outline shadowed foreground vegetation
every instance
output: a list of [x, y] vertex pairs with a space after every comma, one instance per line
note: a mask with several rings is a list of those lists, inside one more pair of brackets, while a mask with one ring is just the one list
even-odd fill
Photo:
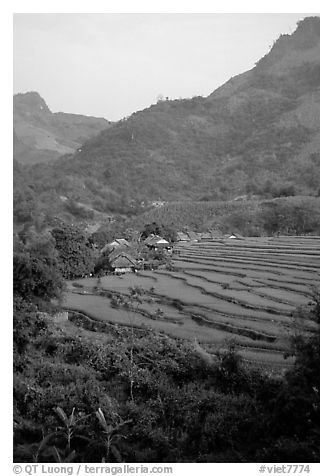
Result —
[[[60, 323], [50, 315], [56, 311], [49, 304], [37, 305], [16, 295], [14, 313], [14, 458], [15, 462], [56, 462], [60, 461], [91, 462], [251, 462], [259, 461], [282, 462], [314, 462], [319, 460], [319, 338], [317, 333], [294, 337], [290, 351], [296, 356], [294, 367], [283, 376], [270, 375], [246, 367], [232, 347], [214, 359], [207, 359], [193, 346], [151, 331], [76, 319]], [[295, 319], [309, 318], [319, 321], [319, 303], [315, 301], [308, 309], [299, 311]]]

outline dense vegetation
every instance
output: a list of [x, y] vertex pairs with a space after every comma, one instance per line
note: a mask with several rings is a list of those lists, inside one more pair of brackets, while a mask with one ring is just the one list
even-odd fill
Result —
[[155, 222], [163, 224], [177, 230], [207, 231], [209, 229], [218, 229], [226, 233], [237, 232], [247, 236], [271, 235], [276, 233], [297, 235], [310, 233], [319, 234], [319, 199], [314, 197], [289, 197], [270, 200], [247, 200], [224, 202], [182, 202], [170, 203], [150, 211], [132, 221], [131, 226], [138, 224], [140, 220], [149, 223]]
[[57, 227], [52, 229], [51, 233], [55, 241], [55, 248], [58, 254], [59, 260], [59, 267], [64, 278], [71, 278], [79, 276], [83, 276], [92, 272], [96, 256], [85, 234], [78, 228], [71, 225], [62, 224], [62, 227]]
[[[233, 349], [218, 356], [216, 362], [209, 363], [202, 359], [191, 346], [148, 331], [139, 331], [81, 320], [60, 324], [38, 311], [34, 304], [23, 300], [17, 295], [15, 301], [15, 333], [14, 420], [15, 424], [14, 461], [59, 461], [120, 462], [252, 462], [257, 461], [282, 462], [313, 462], [319, 460], [319, 340], [316, 334], [306, 337], [298, 337], [294, 342], [296, 365], [283, 377], [273, 377], [245, 367]], [[309, 311], [316, 320], [319, 312], [316, 306]]]
[[[59, 281], [64, 278], [66, 279], [85, 276], [93, 270], [96, 258], [96, 253], [86, 235], [80, 228], [74, 225], [69, 225], [58, 220], [54, 227], [40, 229], [34, 224], [27, 225], [23, 230], [14, 236], [14, 284], [21, 295], [26, 296], [22, 290], [26, 289], [29, 295], [38, 292], [43, 296], [50, 298], [54, 297], [56, 288], [59, 287]], [[54, 286], [54, 292], [47, 289], [47, 285]], [[44, 282], [47, 277], [49, 282]]]
[[210, 202], [206, 201], [200, 202], [189, 201], [185, 202], [171, 202], [159, 207], [132, 217], [116, 217], [113, 221], [103, 220], [100, 225], [90, 236], [90, 241], [100, 248], [115, 239], [122, 237], [130, 241], [137, 240], [140, 236], [144, 237], [151, 233], [155, 233], [170, 241], [175, 241], [177, 230], [204, 232], [211, 229], [217, 229], [226, 234], [234, 232], [246, 236], [268, 236], [278, 234], [289, 235], [320, 234], [320, 207], [319, 198], [297, 196], [266, 200], [244, 200], [224, 202], [220, 201]]

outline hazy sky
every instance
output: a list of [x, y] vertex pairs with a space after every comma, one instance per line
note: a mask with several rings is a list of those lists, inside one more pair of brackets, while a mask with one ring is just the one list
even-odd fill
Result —
[[301, 13], [205, 14], [124, 14], [62, 13], [58, 14], [40, 13], [14, 14], [14, 92], [38, 91], [53, 112], [62, 111], [104, 117], [110, 120], [117, 120], [154, 103], [159, 94], [173, 98], [207, 95], [232, 77], [253, 67], [256, 61], [269, 51], [270, 46], [283, 33], [291, 33], [295, 30], [297, 21], [312, 14]]

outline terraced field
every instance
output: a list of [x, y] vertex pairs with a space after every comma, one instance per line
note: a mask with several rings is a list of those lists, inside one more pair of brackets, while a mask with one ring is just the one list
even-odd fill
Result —
[[[96, 295], [97, 278], [88, 278], [69, 283], [65, 307], [80, 310], [94, 318], [124, 325], [146, 326], [179, 338], [197, 341], [208, 350], [214, 352], [227, 346], [230, 341], [234, 343], [245, 360], [272, 366], [286, 366], [292, 364], [291, 360], [285, 359], [284, 354], [288, 346], [288, 338], [293, 329], [291, 315], [297, 306], [305, 305], [311, 300], [313, 288], [319, 286], [319, 237], [274, 237], [268, 238], [252, 238], [182, 244], [177, 246], [172, 261], [172, 270], [144, 271], [119, 277], [107, 276], [101, 279], [98, 292], [103, 291], [105, 296]], [[140, 304], [134, 303], [131, 309], [116, 308], [110, 304], [110, 297], [106, 297], [108, 292], [121, 296], [130, 294], [130, 289], [139, 286], [145, 291]], [[303, 320], [304, 330], [313, 330], [313, 322]]]

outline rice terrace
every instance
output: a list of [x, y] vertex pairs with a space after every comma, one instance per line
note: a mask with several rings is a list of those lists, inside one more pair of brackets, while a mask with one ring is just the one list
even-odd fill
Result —
[[[112, 275], [105, 276], [99, 280], [95, 277], [76, 280], [69, 285], [65, 303], [65, 308], [80, 311], [91, 318], [122, 325], [147, 327], [174, 337], [198, 342], [210, 353], [233, 343], [245, 361], [276, 367], [287, 366], [292, 362], [284, 356], [288, 346], [288, 338], [295, 325], [292, 314], [297, 307], [308, 304], [312, 297], [314, 288], [319, 285], [319, 236], [281, 237], [230, 239], [181, 244], [176, 245], [171, 264], [168, 269], [146, 270], [120, 276]], [[129, 296], [131, 289], [139, 288], [143, 291], [139, 302], [125, 309], [118, 306], [118, 301], [107, 297], [112, 295]], [[312, 329], [313, 323], [302, 321], [304, 328]]]

